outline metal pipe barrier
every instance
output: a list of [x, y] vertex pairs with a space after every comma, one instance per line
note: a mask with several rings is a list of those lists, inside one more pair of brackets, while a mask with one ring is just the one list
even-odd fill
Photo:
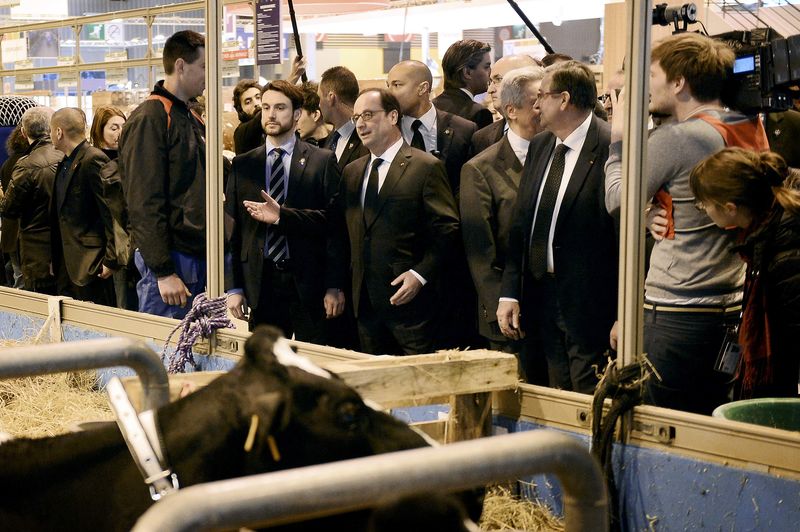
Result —
[[169, 386], [167, 374], [159, 356], [142, 341], [124, 338], [110, 338], [0, 349], [0, 379], [48, 374], [81, 370], [120, 366], [128, 366], [136, 372], [142, 384], [144, 410], [156, 408], [169, 402]]
[[284, 524], [372, 507], [396, 497], [432, 490], [455, 491], [535, 473], [554, 473], [562, 485], [566, 531], [603, 532], [608, 531], [607, 498], [606, 489], [600, 469], [584, 445], [574, 438], [554, 431], [538, 430], [460, 442], [437, 448], [423, 448], [191, 486], [169, 495], [150, 508], [136, 523], [133, 532], [200, 531]]

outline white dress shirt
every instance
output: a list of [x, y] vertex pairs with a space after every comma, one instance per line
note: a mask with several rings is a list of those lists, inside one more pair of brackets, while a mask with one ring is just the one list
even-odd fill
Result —
[[347, 120], [341, 127], [336, 130], [340, 136], [337, 142], [335, 153], [338, 162], [341, 158], [343, 153], [350, 141], [351, 136], [355, 133], [355, 126], [351, 120]]
[[524, 167], [527, 155], [530, 142], [529, 140], [523, 138], [517, 134], [510, 128], [507, 129], [507, 138], [512, 149], [520, 162]]
[[425, 145], [425, 150], [429, 153], [438, 149], [437, 134], [437, 117], [435, 108], [432, 104], [428, 111], [418, 118], [404, 115], [401, 120], [401, 128], [403, 137], [407, 144], [411, 145], [413, 134], [412, 125], [415, 120], [419, 119], [422, 124], [419, 129]]

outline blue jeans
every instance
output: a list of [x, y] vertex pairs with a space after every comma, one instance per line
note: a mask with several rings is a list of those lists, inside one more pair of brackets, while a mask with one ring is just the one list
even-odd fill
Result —
[[182, 280], [191, 294], [185, 307], [166, 304], [162, 299], [155, 274], [146, 265], [138, 249], [137, 249], [134, 256], [135, 264], [141, 275], [141, 279], [137, 282], [137, 293], [139, 300], [139, 312], [147, 313], [171, 318], [182, 319], [188, 312], [196, 295], [205, 291], [206, 287], [206, 264], [205, 260], [178, 252], [172, 251], [171, 256], [175, 266], [175, 272]]
[[662, 378], [660, 383], [654, 374], [647, 383], [644, 400], [647, 404], [708, 415], [719, 405], [728, 402], [731, 385], [728, 377], [713, 369], [722, 344], [727, 326], [736, 324], [739, 320], [738, 313], [665, 312], [644, 309], [644, 351]]

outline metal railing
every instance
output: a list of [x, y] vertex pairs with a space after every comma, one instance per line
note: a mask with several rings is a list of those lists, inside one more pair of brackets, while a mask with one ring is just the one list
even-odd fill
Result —
[[608, 530], [607, 493], [600, 469], [586, 448], [575, 438], [553, 431], [539, 430], [455, 443], [437, 448], [423, 448], [192, 486], [169, 495], [150, 508], [136, 523], [134, 532], [223, 530], [245, 526], [273, 526], [372, 507], [397, 497], [427, 491], [456, 491], [536, 473], [554, 473], [562, 485], [566, 531], [592, 532]]
[[164, 405], [169, 402], [169, 386], [167, 374], [159, 356], [142, 341], [123, 338], [110, 338], [19, 347], [0, 349], [0, 379], [48, 374], [73, 371], [119, 366], [129, 367], [135, 371], [142, 383], [143, 395], [143, 409], [147, 410]]

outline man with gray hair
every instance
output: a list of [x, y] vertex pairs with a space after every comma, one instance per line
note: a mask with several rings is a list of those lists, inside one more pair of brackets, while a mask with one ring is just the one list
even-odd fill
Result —
[[505, 75], [514, 70], [529, 67], [539, 67], [537, 60], [526, 54], [513, 54], [503, 56], [494, 63], [491, 68], [491, 74], [487, 94], [490, 99], [495, 110], [503, 117], [478, 130], [472, 137], [473, 154], [477, 155], [490, 146], [502, 139], [509, 127], [504, 114], [504, 110], [501, 102], [502, 84]]
[[53, 147], [50, 138], [50, 119], [54, 110], [44, 107], [33, 107], [22, 115], [21, 130], [31, 147], [16, 164], [7, 191], [0, 190], [0, 211], [6, 218], [19, 219], [21, 262], [25, 289], [51, 295], [55, 294], [55, 282], [51, 269], [50, 202], [57, 165], [64, 156]]
[[501, 97], [497, 104], [508, 121], [509, 129], [507, 134], [465, 164], [461, 172], [461, 185], [460, 206], [463, 240], [471, 274], [478, 293], [479, 333], [490, 341], [491, 349], [519, 354], [521, 373], [530, 381], [547, 383], [546, 374], [530, 365], [522, 352], [523, 342], [504, 337], [498, 325], [496, 315], [507, 251], [509, 230], [512, 222], [512, 214], [530, 142], [541, 130], [538, 110], [534, 108], [544, 71], [539, 66], [530, 66], [505, 72], [500, 88]]

